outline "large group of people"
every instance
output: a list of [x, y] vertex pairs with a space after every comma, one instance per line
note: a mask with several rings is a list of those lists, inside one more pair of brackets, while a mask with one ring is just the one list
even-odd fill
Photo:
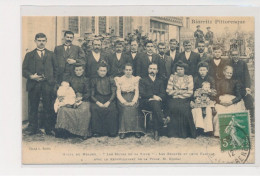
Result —
[[47, 38], [45, 34], [39, 32], [35, 37], [36, 49], [27, 53], [24, 59], [22, 70], [23, 75], [27, 80], [27, 87], [29, 103], [29, 125], [27, 129], [28, 134], [33, 135], [39, 133], [38, 111], [40, 101], [42, 101], [44, 117], [44, 127], [46, 135], [52, 135], [56, 137], [67, 138], [74, 135], [84, 138], [105, 136], [114, 137], [118, 136], [123, 139], [132, 133], [136, 138], [142, 137], [146, 132], [141, 110], [146, 110], [152, 113], [151, 125], [154, 139], [158, 141], [161, 136], [186, 138], [188, 137], [195, 138], [199, 135], [219, 136], [218, 113], [242, 111], [246, 109], [250, 111], [252, 119], [254, 115], [254, 106], [250, 88], [250, 77], [246, 62], [239, 59], [237, 50], [232, 50], [232, 59], [222, 59], [221, 47], [214, 47], [212, 55], [205, 52], [205, 44], [203, 40], [197, 42], [198, 53], [193, 52], [191, 42], [187, 40], [183, 41], [184, 52], [177, 52], [178, 41], [172, 38], [169, 43], [170, 48], [167, 52], [164, 42], [157, 45], [158, 55], [154, 51], [154, 42], [148, 39], [144, 44], [144, 51], [138, 51], [138, 40], [134, 39], [130, 41], [130, 52], [124, 51], [124, 42], [117, 40], [114, 44], [114, 50], [110, 54], [102, 50], [102, 42], [99, 38], [93, 40], [91, 49], [87, 54], [79, 46], [73, 45], [74, 33], [67, 30], [64, 34], [65, 44], [55, 47], [54, 53], [46, 49]]

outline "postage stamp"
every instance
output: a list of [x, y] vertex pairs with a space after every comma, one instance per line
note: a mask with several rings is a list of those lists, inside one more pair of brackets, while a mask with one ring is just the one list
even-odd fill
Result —
[[249, 113], [247, 112], [241, 112], [237, 113], [233, 113], [219, 114], [219, 118], [220, 134], [221, 149], [222, 151], [231, 150], [245, 150], [250, 149], [250, 144], [249, 139], [250, 135], [249, 128]]

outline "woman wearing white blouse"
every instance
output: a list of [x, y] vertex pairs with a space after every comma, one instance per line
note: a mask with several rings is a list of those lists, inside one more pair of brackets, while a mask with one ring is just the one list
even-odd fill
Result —
[[119, 134], [121, 139], [125, 139], [126, 133], [135, 133], [135, 138], [139, 138], [141, 137], [141, 133], [144, 133], [144, 130], [139, 118], [138, 111], [139, 101], [138, 103], [139, 93], [139, 81], [140, 77], [136, 77], [132, 75], [133, 71], [133, 66], [129, 63], [128, 62], [125, 66], [124, 71], [124, 75], [120, 77], [115, 77], [115, 80], [117, 88], [117, 92], [116, 92], [118, 100], [119, 118]]

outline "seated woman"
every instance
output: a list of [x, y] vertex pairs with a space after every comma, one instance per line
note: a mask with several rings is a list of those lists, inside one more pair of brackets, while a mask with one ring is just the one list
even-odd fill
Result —
[[92, 116], [91, 120], [93, 136], [95, 137], [104, 136], [116, 137], [118, 130], [118, 114], [115, 102], [116, 90], [116, 86], [113, 78], [107, 76], [108, 66], [105, 62], [101, 62], [98, 66], [97, 70], [98, 76], [98, 77], [92, 79], [91, 84], [91, 98], [93, 102], [92, 101], [91, 108], [91, 112]]
[[74, 72], [76, 73], [67, 80], [70, 84], [76, 94], [76, 99], [73, 107], [63, 107], [59, 108], [57, 115], [57, 122], [55, 126], [57, 130], [56, 136], [58, 137], [62, 137], [67, 138], [69, 133], [80, 136], [84, 139], [86, 139], [91, 136], [90, 127], [90, 118], [91, 118], [89, 98], [90, 96], [90, 83], [89, 79], [84, 76], [84, 65], [80, 64], [76, 64], [74, 67]]
[[213, 130], [213, 117], [212, 112], [216, 113], [215, 112], [215, 98], [216, 94], [215, 85], [213, 78], [208, 75], [208, 63], [204, 62], [200, 62], [202, 63], [199, 63], [198, 68], [199, 75], [194, 78], [194, 99], [195, 100], [191, 101], [192, 113], [195, 125], [197, 129], [197, 134], [212, 134]]
[[168, 125], [167, 129], [167, 133], [168, 137], [176, 137], [185, 138], [189, 137], [196, 138], [196, 129], [194, 124], [190, 106], [191, 97], [193, 94], [193, 80], [192, 76], [185, 75], [185, 70], [189, 66], [181, 61], [180, 61], [176, 63], [176, 74], [170, 76], [167, 87], [166, 91], [169, 96], [171, 96], [171, 97], [168, 101], [169, 112], [171, 120], [171, 121]]
[[141, 137], [140, 133], [144, 133], [144, 130], [139, 118], [138, 111], [139, 101], [138, 103], [139, 93], [139, 83], [140, 77], [136, 77], [132, 75], [133, 71], [133, 67], [131, 63], [127, 63], [124, 68], [124, 75], [120, 77], [115, 77], [115, 80], [117, 88], [117, 95], [118, 101], [117, 103], [119, 111], [119, 134], [121, 139], [125, 138], [125, 134], [128, 133], [135, 133], [135, 138], [139, 138]]
[[[216, 86], [217, 92], [217, 96], [216, 101], [217, 103], [215, 109], [216, 107], [217, 114], [226, 113], [238, 112], [243, 111], [245, 110], [244, 101], [243, 103], [242, 97], [240, 93], [240, 85], [238, 81], [232, 79], [233, 71], [233, 67], [229, 66], [225, 66], [223, 71], [225, 78], [219, 81]], [[214, 128], [214, 136], [219, 136], [219, 128], [218, 115], [216, 115], [213, 120]]]

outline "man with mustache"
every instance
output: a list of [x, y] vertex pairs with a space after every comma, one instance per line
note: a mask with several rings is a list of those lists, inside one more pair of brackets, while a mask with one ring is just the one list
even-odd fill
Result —
[[74, 69], [73, 65], [76, 63], [85, 64], [85, 54], [83, 50], [78, 46], [72, 44], [72, 43], [74, 39], [74, 33], [70, 31], [65, 31], [64, 35], [64, 39], [65, 43], [63, 45], [57, 46], [55, 47], [54, 52], [56, 56], [56, 58], [58, 62], [59, 69], [58, 78], [58, 82], [61, 83], [61, 81], [68, 79], [70, 76], [74, 74]]
[[[104, 62], [107, 64], [109, 63], [108, 62], [107, 54], [103, 51], [101, 50], [102, 44], [101, 40], [96, 38], [95, 38], [92, 43], [92, 50], [88, 56], [86, 58], [86, 66], [85, 70], [87, 70], [86, 72], [86, 76], [90, 78], [93, 78], [98, 77], [97, 70], [99, 63]], [[108, 67], [108, 74], [110, 73], [110, 69], [109, 64]]]
[[57, 79], [57, 70], [58, 66], [53, 52], [46, 49], [45, 46], [47, 42], [47, 38], [45, 34], [41, 33], [37, 33], [35, 37], [35, 42], [37, 47], [32, 51], [27, 53], [25, 56], [22, 67], [22, 75], [27, 79], [27, 83], [26, 88], [28, 92], [29, 104], [29, 126], [27, 130], [29, 135], [33, 135], [39, 133], [40, 133], [38, 121], [38, 112], [40, 100], [42, 96], [43, 111], [44, 117], [44, 123], [43, 123], [46, 135], [54, 135], [53, 129], [54, 127], [54, 121], [51, 114], [54, 114], [53, 102], [52, 101], [53, 93], [53, 89]]
[[170, 50], [165, 53], [168, 57], [169, 55], [172, 61], [173, 62], [177, 62], [178, 57], [179, 55], [179, 51], [177, 51], [177, 49], [178, 43], [176, 39], [170, 39], [169, 43], [170, 49]]
[[[186, 69], [185, 72], [186, 72], [185, 74], [194, 76], [197, 75], [197, 68], [199, 61], [200, 63], [200, 58], [199, 54], [192, 51], [191, 48], [192, 48], [191, 43], [189, 40], [184, 40], [183, 44], [184, 48], [184, 51], [181, 53], [180, 53], [177, 61], [181, 60], [183, 62], [188, 65], [187, 71]], [[173, 63], [176, 64], [176, 63], [177, 62]], [[176, 70], [175, 68], [174, 70]]]
[[141, 54], [142, 55], [138, 50], [138, 44], [137, 40], [131, 40], [130, 43], [131, 48], [129, 49], [131, 49], [130, 52], [127, 53], [129, 58], [128, 58], [131, 63], [132, 63], [133, 67], [133, 75], [136, 76], [136, 72], [137, 62], [139, 62], [141, 58]]
[[150, 64], [150, 63], [154, 63], [158, 65], [158, 74], [157, 76], [161, 78], [166, 77], [162, 74], [164, 74], [164, 66], [163, 62], [160, 61], [160, 59], [159, 55], [154, 53], [154, 48], [153, 41], [149, 40], [145, 43], [145, 45], [146, 53], [142, 53], [140, 60], [137, 61], [136, 66], [136, 75], [141, 77], [142, 78], [147, 77], [148, 75], [148, 68]]
[[123, 76], [124, 74], [124, 72], [125, 64], [130, 62], [129, 57], [125, 52], [123, 52], [124, 47], [124, 43], [122, 41], [118, 40], [117, 40], [114, 45], [115, 45], [115, 53], [110, 54], [108, 57], [108, 62], [110, 63], [111, 67], [110, 75], [112, 75], [114, 77], [119, 76]]
[[153, 114], [153, 121], [154, 139], [159, 142], [159, 135], [158, 131], [160, 128], [160, 126], [166, 123], [166, 118], [165, 120], [163, 112], [162, 110], [163, 106], [162, 102], [166, 95], [165, 87], [164, 85], [164, 81], [160, 78], [157, 76], [158, 70], [158, 65], [155, 63], [150, 63], [148, 67], [148, 75], [140, 80], [139, 85], [140, 94], [141, 98], [141, 108], [148, 109], [146, 110], [151, 110]]
[[208, 54], [205, 50], [205, 43], [204, 41], [200, 41], [199, 43], [198, 41], [198, 48], [197, 46], [198, 53], [200, 56], [200, 58], [202, 62], [207, 62], [207, 64], [210, 60], [211, 58], [212, 60], [212, 56], [209, 55], [211, 54]]

